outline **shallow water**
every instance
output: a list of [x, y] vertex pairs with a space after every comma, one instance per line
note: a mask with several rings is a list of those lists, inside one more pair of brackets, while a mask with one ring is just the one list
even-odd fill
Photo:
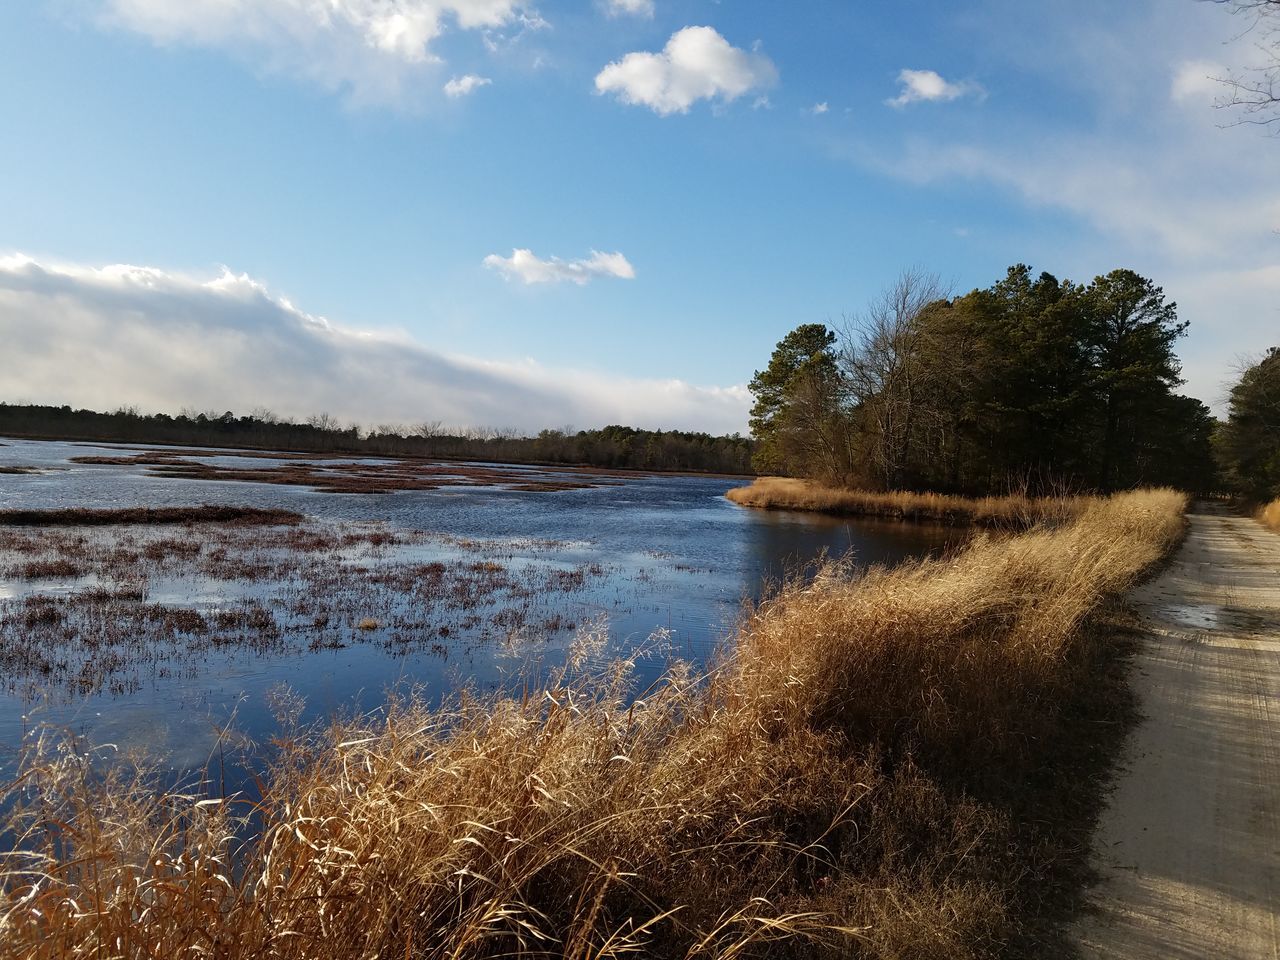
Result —
[[[269, 704], [271, 690], [285, 683], [305, 698], [307, 718], [377, 707], [390, 687], [412, 683], [434, 698], [467, 681], [483, 689], [510, 686], [561, 661], [578, 626], [607, 616], [609, 638], [602, 659], [646, 643], [655, 631], [665, 631], [662, 649], [641, 664], [641, 677], [659, 672], [668, 656], [704, 661], [731, 629], [743, 601], [758, 598], [762, 584], [821, 556], [850, 556], [856, 564], [893, 563], [941, 549], [956, 534], [941, 528], [739, 508], [723, 498], [726, 489], [746, 481], [696, 477], [636, 476], [594, 489], [539, 493], [468, 487], [369, 495], [322, 494], [300, 487], [152, 477], [144, 466], [70, 464], [72, 456], [119, 454], [121, 450], [81, 444], [8, 440], [0, 448], [0, 466], [30, 466], [40, 473], [0, 476], [0, 509], [25, 508], [246, 505], [301, 511], [319, 529], [331, 531], [382, 529], [405, 536], [390, 548], [355, 547], [306, 562], [334, 564], [362, 605], [379, 604], [379, 628], [359, 632], [349, 619], [323, 632], [324, 643], [290, 642], [303, 627], [294, 612], [328, 583], [305, 570], [288, 583], [153, 572], [145, 585], [147, 603], [213, 612], [249, 598], [275, 610], [285, 637], [278, 645], [191, 648], [180, 641], [153, 660], [132, 665], [121, 682], [79, 692], [33, 678], [12, 678], [0, 698], [0, 749], [13, 748], [35, 722], [49, 722], [122, 747], [145, 747], [179, 770], [203, 766], [229, 718], [249, 738], [264, 739], [275, 726]], [[400, 565], [489, 563], [517, 582], [507, 607], [484, 600], [472, 611], [421, 609], [389, 588], [363, 590], [362, 579]], [[98, 573], [68, 580], [27, 580], [0, 569], [0, 606], [12, 617], [22, 597], [67, 595], [100, 583]], [[499, 613], [517, 605], [528, 623], [508, 631]], [[429, 638], [404, 637], [429, 622], [438, 631]], [[180, 528], [158, 532], [132, 529], [129, 535], [189, 535]], [[237, 459], [236, 468], [272, 465], [270, 460]], [[16, 532], [0, 529], [0, 550]], [[446, 637], [435, 624], [451, 624]], [[109, 529], [92, 537], [120, 536]]]

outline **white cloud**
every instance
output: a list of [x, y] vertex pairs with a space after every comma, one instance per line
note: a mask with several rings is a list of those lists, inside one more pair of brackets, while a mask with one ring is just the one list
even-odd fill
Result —
[[654, 0], [605, 0], [605, 8], [610, 16], [620, 16], [625, 15], [638, 16], [651, 19], [655, 13], [655, 7]]
[[770, 86], [777, 80], [777, 70], [770, 59], [757, 51], [747, 51], [733, 46], [713, 28], [704, 26], [685, 27], [672, 35], [661, 53], [633, 52], [605, 67], [594, 80], [598, 93], [614, 93], [622, 102], [649, 107], [659, 114], [686, 113], [697, 100], [718, 98], [723, 102], [730, 102], [749, 92]]
[[468, 95], [478, 88], [492, 84], [492, 79], [472, 74], [467, 74], [460, 77], [453, 77], [444, 85], [443, 89], [446, 95], [451, 98], [458, 98]]
[[44, 263], [22, 256], [0, 256], [0, 338], [8, 361], [0, 373], [0, 399], [109, 409], [132, 404], [149, 411], [175, 411], [184, 407], [245, 411], [261, 405], [288, 416], [303, 417], [322, 411], [363, 423], [441, 421], [454, 426], [509, 426], [529, 431], [566, 422], [586, 427], [618, 422], [653, 428], [703, 429], [715, 432], [744, 430], [750, 397], [745, 386], [697, 387], [678, 380], [636, 379], [547, 367], [530, 360], [513, 362], [445, 355], [401, 335], [346, 328], [301, 310], [251, 278], [226, 271], [213, 278], [193, 277], [148, 267], [117, 265], [98, 268]]
[[1181, 63], [1175, 70], [1171, 86], [1170, 95], [1175, 102], [1212, 103], [1224, 94], [1222, 79], [1228, 77], [1229, 73], [1222, 65], [1206, 60], [1194, 60]]
[[822, 115], [829, 112], [829, 105], [826, 101], [822, 102], [816, 103], [807, 110], [807, 112], [815, 116]]
[[919, 70], [903, 69], [899, 74], [898, 78], [901, 88], [898, 96], [885, 101], [890, 106], [900, 108], [912, 103], [929, 101], [938, 102], [951, 101], [967, 95], [981, 97], [984, 93], [983, 89], [973, 81], [949, 82], [934, 70]]
[[567, 281], [583, 286], [596, 277], [610, 277], [629, 280], [635, 278], [634, 268], [621, 252], [605, 253], [593, 250], [589, 258], [565, 261], [557, 257], [541, 259], [528, 249], [514, 249], [510, 258], [492, 254], [484, 258], [484, 265], [501, 273], [504, 277], [521, 281], [525, 284], [556, 283]]
[[438, 60], [431, 44], [451, 25], [459, 29], [487, 31], [536, 17], [536, 12], [525, 15], [522, 0], [180, 0], [88, 0], [98, 6], [106, 23], [143, 34], [159, 45], [183, 44], [228, 51], [259, 68], [293, 75], [331, 92], [344, 92], [355, 102], [394, 102]]

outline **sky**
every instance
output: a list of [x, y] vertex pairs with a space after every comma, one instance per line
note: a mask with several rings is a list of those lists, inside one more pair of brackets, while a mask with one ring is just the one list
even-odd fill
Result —
[[802, 322], [845, 323], [908, 267], [936, 273], [955, 294], [991, 284], [1019, 261], [1078, 282], [1123, 266], [1155, 279], [1191, 326], [1179, 349], [1189, 392], [1219, 411], [1237, 365], [1280, 339], [1280, 139], [1218, 107], [1221, 78], [1258, 62], [1257, 37], [1222, 7], [1194, 0], [981, 0], [960, 4], [944, 0], [541, 0], [32, 0], [0, 7], [0, 400], [153, 411], [255, 409], [301, 418], [321, 411], [360, 424], [583, 428], [618, 422], [652, 428], [745, 431], [749, 380], [784, 334]]

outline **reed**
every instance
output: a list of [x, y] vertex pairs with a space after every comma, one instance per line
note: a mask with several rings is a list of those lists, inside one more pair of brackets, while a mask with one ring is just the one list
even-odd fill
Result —
[[[226, 958], [779, 957], [973, 958], [1007, 953], [1038, 909], [1056, 859], [1079, 851], [1040, 826], [1052, 816], [1043, 802], [1080, 780], [1063, 755], [1096, 727], [1080, 711], [1095, 687], [1091, 664], [1111, 639], [1091, 626], [1100, 609], [1172, 549], [1182, 534], [1183, 495], [1147, 490], [1073, 507], [1074, 521], [999, 539], [980, 534], [962, 553], [856, 577], [836, 563], [745, 613], [735, 644], [704, 676], [677, 662], [647, 690], [634, 690], [630, 661], [600, 673], [578, 672], [605, 641], [599, 631], [584, 631], [566, 669], [536, 694], [480, 697], [465, 691], [443, 710], [402, 698], [376, 714], [314, 731], [286, 731], [254, 804], [200, 790], [157, 792], [146, 773], [117, 763], [103, 772], [74, 740], [32, 737], [21, 775], [8, 794], [15, 847], [0, 895], [0, 957]], [[235, 841], [252, 815], [256, 840]]]
[[736, 504], [753, 508], [794, 510], [850, 516], [860, 516], [1013, 529], [1025, 529], [1038, 523], [1061, 523], [1077, 515], [1090, 503], [1087, 497], [1033, 497], [1017, 494], [1000, 497], [971, 498], [932, 493], [901, 491], [880, 492], [828, 487], [806, 480], [777, 477], [762, 477], [747, 486], [730, 489], [725, 496]]

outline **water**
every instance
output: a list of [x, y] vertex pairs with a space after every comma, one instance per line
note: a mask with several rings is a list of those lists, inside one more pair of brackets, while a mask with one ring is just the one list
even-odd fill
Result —
[[[170, 560], [147, 570], [142, 586], [148, 610], [191, 610], [212, 621], [250, 603], [279, 626], [269, 643], [215, 644], [179, 632], [162, 641], [57, 647], [55, 670], [9, 666], [8, 688], [0, 694], [0, 749], [15, 747], [31, 724], [45, 721], [124, 748], [143, 747], [180, 772], [205, 765], [229, 719], [241, 733], [260, 742], [275, 728], [271, 692], [286, 684], [305, 699], [305, 718], [376, 708], [391, 687], [413, 684], [434, 698], [466, 681], [482, 689], [509, 687], [560, 662], [581, 626], [607, 616], [609, 640], [601, 659], [631, 650], [661, 630], [664, 641], [640, 670], [656, 676], [669, 656], [704, 662], [731, 630], [743, 601], [759, 597], [762, 583], [821, 555], [851, 556], [856, 564], [893, 563], [941, 549], [954, 534], [925, 526], [742, 509], [724, 499], [725, 489], [746, 481], [682, 476], [629, 476], [594, 489], [524, 493], [492, 487], [461, 487], [371, 495], [323, 494], [292, 486], [154, 477], [143, 467], [70, 464], [71, 456], [124, 454], [123, 450], [80, 444], [10, 440], [0, 447], [0, 466], [36, 467], [38, 474], [0, 476], [0, 509], [31, 508], [240, 505], [289, 509], [308, 515], [310, 526], [344, 543], [289, 564], [288, 550], [255, 543], [241, 552], [240, 535], [196, 527], [69, 532], [0, 530], [0, 641], [19, 646], [27, 623], [18, 621], [35, 603], [66, 603], [87, 590], [118, 588], [105, 566], [71, 577], [30, 578], [16, 574], [13, 547], [21, 537], [84, 539], [63, 542], [62, 555], [76, 562], [122, 550], [139, 556], [158, 538], [157, 556], [172, 550], [174, 538], [224, 538], [186, 565]], [[396, 572], [434, 563], [447, 567], [446, 587], [435, 600], [412, 595]], [[141, 607], [130, 601], [107, 600], [75, 617], [98, 618]], [[244, 469], [274, 466], [276, 461], [210, 456], [199, 460]], [[79, 655], [94, 663], [93, 681], [75, 681]], [[392, 534], [390, 546], [377, 544], [370, 531]], [[334, 613], [325, 627], [317, 627], [317, 609]], [[139, 637], [156, 628], [138, 619]], [[483, 586], [479, 601], [466, 594]], [[361, 617], [377, 625], [361, 630]]]

